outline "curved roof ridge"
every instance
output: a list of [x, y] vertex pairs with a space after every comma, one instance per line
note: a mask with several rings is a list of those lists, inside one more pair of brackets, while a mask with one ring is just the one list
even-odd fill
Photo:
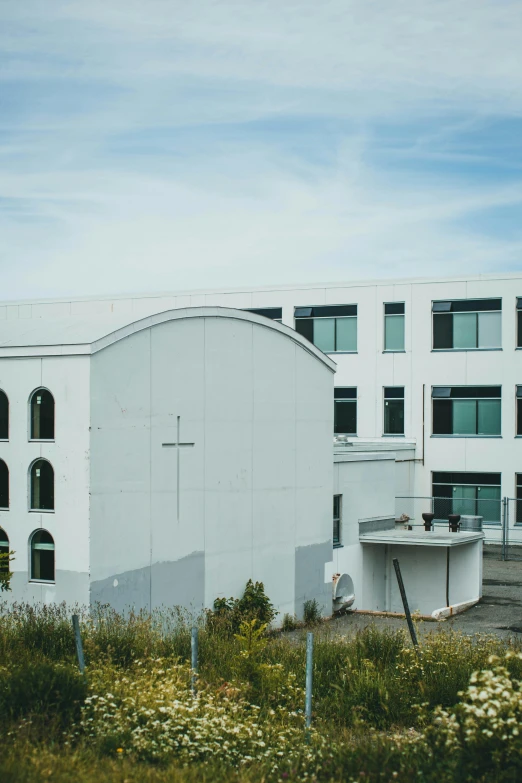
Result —
[[165, 322], [189, 318], [228, 318], [254, 323], [287, 336], [306, 351], [324, 363], [331, 371], [335, 371], [336, 365], [334, 361], [301, 335], [289, 327], [249, 311], [217, 306], [200, 306], [165, 310], [136, 320], [131, 314], [105, 317], [96, 316], [64, 317], [53, 319], [42, 318], [5, 320], [0, 322], [0, 357], [19, 356], [33, 356], [79, 354], [93, 354], [135, 333]]
[[158, 324], [185, 318], [220, 317], [251, 322], [284, 334], [305, 350], [321, 361], [331, 370], [335, 372], [337, 364], [308, 340], [291, 328], [265, 317], [246, 310], [242, 310], [217, 306], [202, 306], [198, 307], [173, 309], [154, 314], [133, 322], [91, 343], [91, 353], [95, 353], [134, 333], [144, 330]]

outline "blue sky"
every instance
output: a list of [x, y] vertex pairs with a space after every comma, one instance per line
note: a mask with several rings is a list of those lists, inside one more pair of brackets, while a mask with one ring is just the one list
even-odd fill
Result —
[[282, 4], [279, 0], [125, 0], [4, 0], [0, 5], [0, 253], [3, 299], [392, 277], [522, 270], [522, 0], [296, 0]]

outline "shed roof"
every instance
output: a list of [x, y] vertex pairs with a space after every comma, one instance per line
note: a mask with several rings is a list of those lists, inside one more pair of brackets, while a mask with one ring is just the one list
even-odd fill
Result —
[[53, 319], [42, 318], [5, 320], [0, 322], [0, 357], [84, 354], [92, 354], [132, 334], [164, 322], [192, 318], [224, 318], [254, 323], [271, 330], [282, 333], [325, 364], [331, 371], [335, 371], [336, 365], [334, 361], [294, 330], [265, 317], [247, 311], [220, 307], [199, 307], [170, 310], [134, 321], [131, 315], [118, 314], [102, 317], [65, 317]]

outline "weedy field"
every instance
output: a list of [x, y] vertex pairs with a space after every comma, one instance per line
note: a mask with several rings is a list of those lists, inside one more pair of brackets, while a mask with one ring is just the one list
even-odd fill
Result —
[[190, 651], [191, 621], [177, 610], [121, 616], [104, 606], [80, 615], [86, 663], [85, 677], [78, 670], [71, 619], [72, 607], [3, 606], [0, 612], [0, 779], [3, 783], [47, 781], [137, 782], [278, 781], [306, 780], [321, 781], [517, 781], [522, 779], [522, 690], [522, 656], [516, 643], [489, 636], [468, 637], [439, 629], [424, 638], [418, 655], [403, 631], [380, 631], [370, 627], [350, 638], [333, 637], [323, 622], [314, 644], [313, 724], [309, 733], [304, 726], [305, 629], [296, 631], [291, 638], [268, 630], [274, 612], [260, 585], [249, 585], [242, 600], [222, 601], [199, 619], [199, 668], [195, 695], [191, 686]]

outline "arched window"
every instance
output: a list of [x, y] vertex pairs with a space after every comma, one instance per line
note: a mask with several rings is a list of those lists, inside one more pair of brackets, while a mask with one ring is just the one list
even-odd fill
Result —
[[4, 461], [0, 459], [0, 508], [5, 509], [9, 508], [9, 471], [7, 465]]
[[31, 419], [30, 426], [30, 440], [54, 440], [55, 434], [55, 404], [53, 396], [47, 389], [38, 389], [31, 395], [30, 406], [30, 415]]
[[55, 582], [55, 547], [53, 537], [45, 530], [39, 530], [32, 534], [30, 546], [31, 552], [31, 572], [30, 576], [31, 580], [51, 582]]
[[31, 467], [30, 474], [30, 510], [54, 510], [54, 471], [51, 465], [47, 460], [40, 459], [35, 461]]
[[9, 437], [9, 402], [6, 394], [0, 389], [0, 440], [7, 440]]
[[[9, 539], [5, 531], [0, 527], [0, 554], [9, 554]], [[9, 570], [9, 558], [0, 558], [0, 573], [7, 573]]]

